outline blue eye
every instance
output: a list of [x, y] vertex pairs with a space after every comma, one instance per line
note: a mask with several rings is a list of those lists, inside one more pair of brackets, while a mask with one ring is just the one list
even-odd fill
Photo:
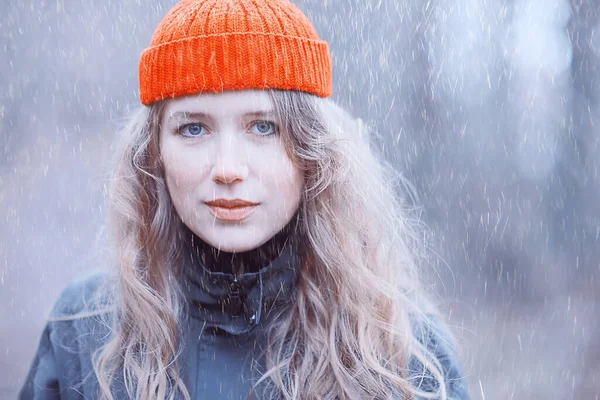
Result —
[[204, 128], [202, 125], [195, 123], [189, 123], [191, 124], [186, 124], [179, 127], [177, 130], [181, 135], [189, 137], [196, 137], [201, 135]]
[[255, 127], [257, 131], [260, 136], [269, 136], [275, 133], [276, 129], [276, 126], [274, 122], [268, 121], [256, 121], [258, 122], [254, 123], [253, 127]]

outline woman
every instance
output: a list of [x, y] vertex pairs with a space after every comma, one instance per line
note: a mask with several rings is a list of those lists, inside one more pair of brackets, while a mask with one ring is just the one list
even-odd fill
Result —
[[158, 26], [149, 46], [142, 54], [138, 68], [142, 108], [133, 115], [123, 135], [110, 197], [116, 268], [110, 276], [100, 272], [71, 283], [59, 298], [44, 332], [20, 398], [199, 399], [279, 398], [284, 399], [407, 399], [411, 398], [468, 399], [465, 382], [450, 336], [419, 285], [413, 253], [415, 241], [390, 183], [395, 177], [372, 152], [363, 125], [328, 100], [331, 93], [331, 66], [327, 42], [320, 40], [309, 20], [287, 0], [183, 0], [173, 7]]

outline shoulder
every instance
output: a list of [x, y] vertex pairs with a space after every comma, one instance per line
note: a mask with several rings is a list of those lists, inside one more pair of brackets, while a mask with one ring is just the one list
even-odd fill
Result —
[[51, 321], [64, 318], [75, 317], [79, 314], [86, 313], [97, 313], [110, 309], [113, 287], [113, 280], [111, 276], [107, 271], [96, 270], [79, 276], [68, 283], [62, 291], [52, 309], [49, 319]]
[[19, 395], [19, 399], [45, 398], [76, 398], [92, 396], [94, 381], [86, 381], [93, 373], [92, 355], [107, 339], [111, 332], [110, 326], [103, 317], [110, 315], [103, 310], [110, 309], [107, 295], [111, 280], [107, 272], [95, 271], [80, 276], [68, 283], [62, 291], [54, 305], [41, 335], [40, 341], [28, 374]]
[[[463, 366], [459, 359], [456, 348], [456, 342], [454, 336], [447, 325], [440, 316], [432, 314], [428, 314], [414, 322], [414, 333], [417, 340], [428, 352], [434, 363], [439, 364], [445, 383], [447, 394], [449, 400], [469, 400]], [[433, 378], [429, 372], [425, 372], [426, 368], [418, 359], [412, 358], [409, 368], [414, 377], [419, 377], [419, 389], [431, 392], [436, 392], [440, 386], [437, 380]]]
[[110, 288], [112, 280], [108, 272], [94, 271], [79, 276], [68, 283], [62, 291], [54, 305], [46, 324], [46, 331], [48, 342], [58, 362], [63, 365], [66, 360], [70, 360], [73, 355], [82, 353], [91, 354], [91, 350], [96, 348], [108, 338], [112, 331], [111, 317], [113, 316], [110, 298]]

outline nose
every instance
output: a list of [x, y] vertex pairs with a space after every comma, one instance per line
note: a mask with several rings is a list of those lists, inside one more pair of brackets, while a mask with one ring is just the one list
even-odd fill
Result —
[[219, 148], [216, 160], [211, 171], [211, 177], [214, 182], [228, 184], [245, 180], [248, 174], [248, 168], [242, 153], [236, 150], [239, 145], [232, 140], [223, 140]]

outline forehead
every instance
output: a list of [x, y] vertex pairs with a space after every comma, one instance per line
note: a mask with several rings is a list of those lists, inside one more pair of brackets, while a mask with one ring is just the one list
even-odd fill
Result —
[[164, 118], [168, 118], [175, 113], [180, 112], [192, 113], [192, 112], [209, 114], [216, 119], [221, 119], [234, 118], [248, 113], [265, 112], [269, 112], [273, 111], [273, 104], [270, 97], [266, 91], [252, 90], [245, 90], [243, 91], [229, 91], [218, 93], [206, 93], [174, 98], [167, 101], [164, 112]]

